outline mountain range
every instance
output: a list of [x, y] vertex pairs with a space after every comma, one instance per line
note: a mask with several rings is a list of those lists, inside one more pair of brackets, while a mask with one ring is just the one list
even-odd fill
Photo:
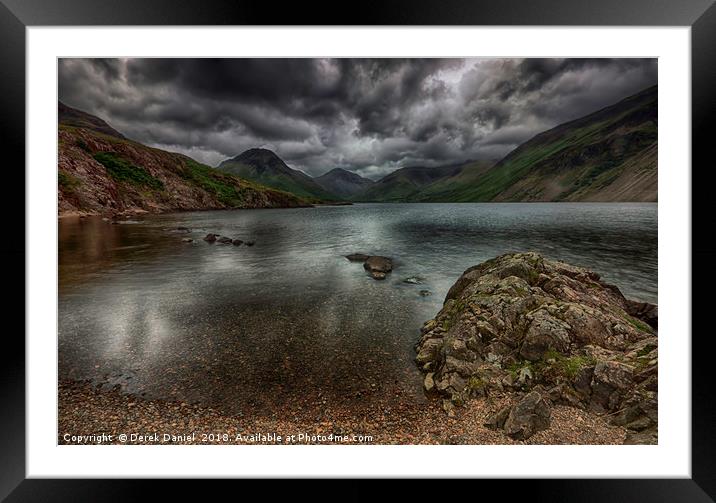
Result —
[[479, 160], [434, 167], [417, 166], [401, 168], [375, 182], [338, 167], [312, 180], [302, 172], [291, 169], [271, 152], [271, 164], [265, 162], [264, 171], [254, 174], [260, 169], [254, 161], [251, 169], [234, 170], [235, 160], [259, 149], [253, 149], [220, 164], [219, 168], [270, 186], [290, 191], [303, 196], [308, 195], [304, 186], [297, 188], [296, 183], [288, 178], [290, 173], [299, 174], [304, 184], [314, 181], [323, 189], [324, 194], [312, 189], [311, 195], [325, 199], [325, 191], [335, 198], [359, 202], [459, 202], [516, 201], [657, 201], [657, 141], [658, 89], [654, 86], [601, 110], [542, 132], [520, 145], [500, 160]]
[[161, 211], [220, 208], [301, 206], [322, 202], [350, 201], [361, 202], [468, 202], [505, 201], [657, 201], [657, 143], [658, 89], [654, 86], [603, 109], [538, 134], [496, 161], [478, 160], [433, 167], [424, 166], [404, 167], [374, 181], [342, 168], [335, 168], [315, 178], [288, 166], [275, 152], [262, 148], [252, 148], [211, 168], [183, 155], [150, 147], [126, 138], [102, 119], [59, 103], [59, 190], [60, 212]]

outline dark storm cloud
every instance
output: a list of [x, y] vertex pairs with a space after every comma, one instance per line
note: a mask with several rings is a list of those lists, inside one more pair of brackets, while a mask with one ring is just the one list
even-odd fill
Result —
[[499, 158], [530, 137], [557, 124], [585, 115], [656, 83], [657, 60], [629, 59], [236, 59], [62, 59], [59, 65], [59, 93], [61, 101], [100, 116], [129, 137], [151, 145], [182, 152], [213, 165], [246, 149], [259, 146], [273, 149], [292, 166], [315, 176], [338, 166], [375, 178], [405, 165], [436, 165], [470, 159]]

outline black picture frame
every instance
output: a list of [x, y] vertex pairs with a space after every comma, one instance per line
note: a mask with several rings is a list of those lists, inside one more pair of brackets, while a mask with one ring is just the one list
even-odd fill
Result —
[[[691, 26], [692, 76], [692, 292], [683, 292], [692, 296], [693, 334], [679, 334], [692, 340], [692, 479], [656, 479], [480, 481], [480, 491], [495, 489], [502, 493], [508, 483], [510, 496], [557, 501], [712, 501], [716, 496], [715, 441], [716, 409], [710, 372], [713, 358], [708, 346], [713, 330], [698, 331], [709, 311], [710, 295], [699, 295], [699, 287], [707, 288], [716, 278], [714, 263], [716, 248], [712, 238], [716, 215], [708, 203], [714, 176], [709, 125], [716, 113], [716, 7], [713, 0], [466, 0], [365, 2], [356, 5], [322, 2], [274, 4], [270, 2], [235, 0], [127, 0], [112, 2], [105, 0], [0, 0], [0, 47], [2, 75], [0, 79], [0, 139], [5, 160], [2, 186], [6, 236], [0, 245], [6, 266], [4, 318], [15, 322], [2, 334], [0, 385], [0, 497], [12, 501], [132, 501], [150, 495], [146, 481], [106, 480], [42, 480], [25, 478], [25, 344], [24, 340], [25, 284], [24, 269], [16, 265], [25, 261], [25, 172], [20, 167], [25, 165], [25, 28], [30, 26], [107, 25], [555, 25]], [[369, 499], [376, 494], [362, 482], [353, 481], [340, 499]], [[197, 487], [188, 481], [163, 481], [161, 489], [167, 499], [172, 491], [187, 496]], [[422, 501], [429, 497], [425, 485], [411, 485]], [[306, 483], [293, 481], [292, 492], [308, 487]], [[23, 208], [23, 220], [16, 214]]]

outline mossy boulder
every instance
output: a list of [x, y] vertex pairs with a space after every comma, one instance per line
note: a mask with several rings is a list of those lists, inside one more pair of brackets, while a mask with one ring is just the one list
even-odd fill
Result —
[[[645, 438], [644, 431], [656, 433], [657, 360], [656, 306], [626, 299], [617, 287], [602, 281], [599, 274], [583, 268], [547, 259], [536, 253], [514, 253], [500, 256], [468, 269], [449, 290], [442, 308], [435, 318], [425, 322], [417, 348], [417, 364], [430, 375], [430, 390], [456, 406], [470, 398], [515, 392], [528, 393], [537, 386], [544, 390], [549, 401], [575, 406], [600, 414], [609, 414], [618, 424], [639, 429], [639, 442]], [[621, 413], [625, 408], [630, 411], [626, 416]]]

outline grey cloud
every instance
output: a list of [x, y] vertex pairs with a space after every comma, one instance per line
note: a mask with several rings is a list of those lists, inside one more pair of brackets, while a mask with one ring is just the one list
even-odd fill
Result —
[[61, 101], [100, 116], [128, 136], [141, 142], [181, 152], [213, 165], [250, 147], [272, 148], [292, 166], [316, 176], [337, 166], [374, 178], [406, 165], [432, 166], [469, 159], [498, 158], [531, 136], [565, 121], [585, 115], [657, 82], [657, 60], [631, 59], [110, 59], [62, 59], [59, 63], [59, 93]]

